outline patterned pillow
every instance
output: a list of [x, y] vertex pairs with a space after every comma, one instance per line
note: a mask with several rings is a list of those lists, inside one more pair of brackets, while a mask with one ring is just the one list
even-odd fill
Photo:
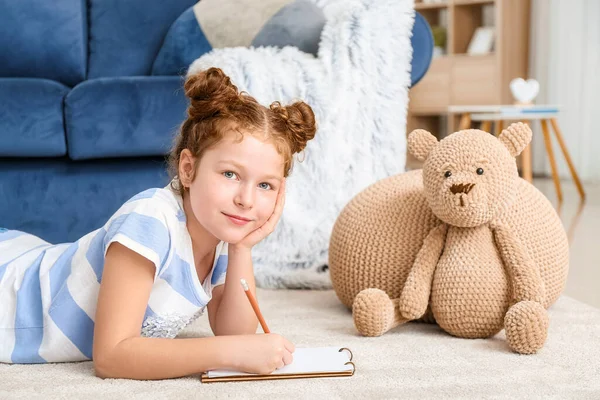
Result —
[[325, 16], [320, 8], [308, 0], [245, 0], [202, 0], [182, 13], [172, 25], [154, 62], [152, 75], [184, 75], [188, 67], [193, 61], [214, 48], [233, 47], [247, 47], [274, 46], [279, 47], [294, 46], [307, 53], [317, 55], [321, 32], [325, 23]]

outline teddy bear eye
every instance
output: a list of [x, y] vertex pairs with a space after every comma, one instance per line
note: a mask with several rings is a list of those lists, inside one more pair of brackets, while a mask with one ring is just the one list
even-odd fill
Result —
[[479, 175], [483, 175], [484, 171], [482, 168], [477, 168], [476, 173]]
[[447, 170], [449, 171], [446, 171], [444, 175], [446, 177], [444, 178], [448, 178], [452, 175], [451, 171]]

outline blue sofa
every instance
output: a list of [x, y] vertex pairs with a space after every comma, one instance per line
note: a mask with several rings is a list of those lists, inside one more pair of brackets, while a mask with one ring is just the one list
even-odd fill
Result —
[[[27, 231], [54, 243], [72, 241], [101, 226], [116, 209], [132, 195], [147, 188], [166, 185], [167, 179], [165, 158], [178, 127], [185, 117], [187, 102], [182, 89], [183, 78], [179, 76], [151, 76], [153, 63], [170, 26], [195, 0], [59, 0], [0, 0], [0, 227]], [[422, 77], [430, 63], [431, 35], [426, 23], [419, 15], [415, 29], [422, 29], [414, 38], [413, 84]]]

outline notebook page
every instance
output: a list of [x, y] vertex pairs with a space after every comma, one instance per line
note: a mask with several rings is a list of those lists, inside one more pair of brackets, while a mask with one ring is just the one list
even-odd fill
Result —
[[[316, 372], [335, 372], [352, 371], [352, 365], [343, 365], [350, 360], [350, 354], [346, 351], [339, 352], [341, 347], [322, 347], [320, 348], [297, 348], [293, 354], [294, 359], [292, 363], [274, 371], [271, 375], [292, 374], [298, 374]], [[252, 375], [254, 374], [225, 370], [208, 371], [208, 378]]]

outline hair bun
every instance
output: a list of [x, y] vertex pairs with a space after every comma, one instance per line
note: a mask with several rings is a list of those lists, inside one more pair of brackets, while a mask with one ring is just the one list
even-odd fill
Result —
[[184, 85], [185, 94], [191, 101], [188, 111], [188, 117], [197, 121], [207, 118], [213, 117], [219, 114], [226, 113], [230, 104], [239, 98], [239, 93], [237, 87], [231, 83], [230, 79], [221, 69], [213, 67], [194, 75], [189, 76]]
[[306, 146], [308, 141], [314, 138], [316, 131], [316, 123], [314, 114], [311, 107], [304, 102], [299, 101], [287, 106], [282, 106], [278, 101], [271, 104], [270, 108], [285, 127], [286, 132], [290, 140], [292, 153], [297, 153], [303, 150]]

